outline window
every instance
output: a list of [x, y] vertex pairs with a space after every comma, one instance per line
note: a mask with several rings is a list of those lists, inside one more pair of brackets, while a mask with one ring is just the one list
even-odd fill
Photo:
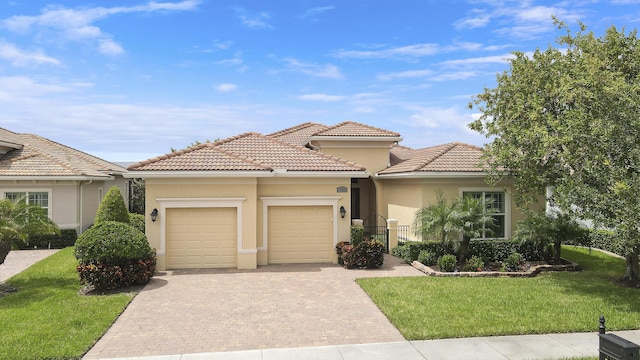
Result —
[[470, 196], [477, 199], [483, 199], [484, 205], [486, 211], [491, 211], [494, 219], [494, 224], [493, 231], [483, 231], [482, 239], [495, 238], [504, 238], [506, 233], [506, 196], [504, 192], [494, 191], [464, 191], [462, 196]]
[[22, 192], [5, 192], [5, 198], [10, 200], [14, 202], [22, 201], [26, 201], [28, 204], [37, 205], [45, 209], [49, 209], [49, 192], [28, 192], [24, 191]]

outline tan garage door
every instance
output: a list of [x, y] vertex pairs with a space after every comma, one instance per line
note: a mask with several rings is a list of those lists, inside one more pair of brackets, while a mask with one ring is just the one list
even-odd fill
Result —
[[331, 262], [331, 252], [334, 251], [332, 237], [333, 231], [332, 206], [270, 206], [268, 212], [268, 263], [308, 263]]
[[171, 208], [167, 210], [166, 239], [166, 252], [167, 268], [208, 268], [237, 267], [237, 225], [236, 208]]

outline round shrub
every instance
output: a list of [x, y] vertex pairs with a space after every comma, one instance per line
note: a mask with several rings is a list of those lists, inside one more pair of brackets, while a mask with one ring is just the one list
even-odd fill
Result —
[[467, 259], [463, 268], [464, 271], [471, 272], [476, 272], [483, 271], [485, 264], [485, 263], [482, 258], [481, 258], [477, 256], [472, 256], [471, 258]]
[[140, 231], [144, 233], [145, 233], [145, 216], [141, 214], [133, 213], [129, 213], [130, 224]]
[[441, 272], [452, 272], [455, 270], [456, 262], [456, 258], [454, 255], [450, 254], [446, 254], [438, 258], [437, 262], [439, 268]]
[[524, 264], [525, 259], [524, 258], [521, 254], [516, 252], [517, 253], [513, 253], [506, 258], [502, 263], [502, 271], [513, 272], [518, 271], [520, 267]]
[[94, 220], [94, 224], [98, 224], [107, 221], [116, 221], [125, 223], [129, 223], [129, 213], [126, 207], [126, 205], [119, 189], [117, 186], [112, 186], [107, 193], [101, 202], [98, 209]]
[[438, 258], [437, 254], [431, 251], [427, 250], [421, 250], [418, 256], [418, 257], [417, 261], [427, 266], [435, 265], [437, 262]]
[[374, 240], [369, 241], [362, 241], [358, 246], [348, 245], [342, 247], [342, 255], [341, 255], [343, 262], [345, 268], [358, 268], [365, 267], [370, 269], [373, 268], [377, 268], [383, 265], [384, 259], [384, 246], [380, 241]]
[[76, 242], [75, 251], [76, 258], [82, 262], [91, 261], [100, 261], [115, 264], [128, 260], [145, 259], [153, 255], [153, 251], [150, 246], [144, 234], [129, 224], [113, 221], [107, 221], [95, 225], [83, 233]]

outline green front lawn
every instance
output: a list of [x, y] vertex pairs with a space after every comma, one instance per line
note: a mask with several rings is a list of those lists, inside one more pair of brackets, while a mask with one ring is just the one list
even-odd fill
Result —
[[0, 359], [79, 359], [102, 336], [133, 298], [135, 294], [123, 294], [96, 296], [82, 296], [77, 294], [81, 287], [75, 269], [77, 262], [73, 254], [73, 248], [66, 248], [51, 256], [10, 279], [8, 283], [19, 288], [18, 292], [0, 298]]
[[399, 330], [405, 338], [412, 340], [425, 339], [501, 335], [598, 331], [598, 317], [605, 314], [607, 330], [640, 329], [640, 290], [627, 288], [614, 284], [614, 280], [624, 273], [624, 260], [613, 258], [596, 251], [588, 255], [588, 250], [570, 247], [563, 247], [563, 256], [579, 263], [586, 269], [582, 272], [547, 272], [532, 278], [450, 278], [440, 277], [370, 278], [357, 280], [361, 287], [366, 291], [381, 310]]

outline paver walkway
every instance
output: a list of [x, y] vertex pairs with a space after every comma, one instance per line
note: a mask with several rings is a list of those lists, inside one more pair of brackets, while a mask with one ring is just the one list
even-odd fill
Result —
[[143, 289], [109, 330], [83, 358], [88, 359], [216, 352], [261, 349], [294, 348], [314, 346], [405, 341], [400, 334], [355, 282], [354, 278], [376, 276], [425, 276], [421, 272], [394, 258], [387, 256], [383, 270], [347, 270], [332, 264], [271, 265], [245, 271], [231, 269], [167, 271], [158, 275]]
[[4, 263], [0, 267], [0, 283], [17, 274], [39, 261], [60, 250], [56, 249], [48, 250], [14, 250], [10, 251]]

